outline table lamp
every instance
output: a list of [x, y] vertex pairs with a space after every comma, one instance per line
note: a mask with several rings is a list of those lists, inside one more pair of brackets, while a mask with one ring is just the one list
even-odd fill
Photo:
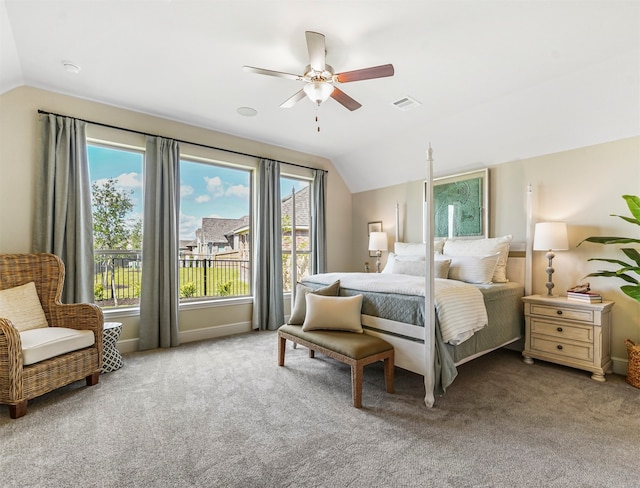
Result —
[[376, 272], [380, 274], [380, 259], [382, 251], [387, 251], [388, 247], [387, 242], [387, 236], [386, 232], [371, 232], [369, 238], [369, 242], [368, 251], [376, 251]]
[[552, 265], [552, 261], [555, 256], [553, 251], [568, 250], [568, 246], [567, 227], [565, 222], [541, 222], [535, 224], [535, 232], [534, 237], [533, 250], [540, 251], [547, 251], [546, 256], [548, 260], [548, 266], [546, 270], [548, 277], [548, 281], [546, 284], [548, 298], [554, 296], [552, 292], [554, 285], [552, 281], [552, 275], [554, 272]]

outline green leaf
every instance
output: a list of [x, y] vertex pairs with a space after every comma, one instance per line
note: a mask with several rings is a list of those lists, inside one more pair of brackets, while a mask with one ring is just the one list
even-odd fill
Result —
[[603, 244], [619, 244], [640, 243], [640, 239], [628, 238], [623, 237], [603, 236], [592, 236], [594, 237], [589, 237], [580, 242], [578, 245], [582, 244], [582, 242], [589, 242]]
[[640, 222], [636, 219], [633, 218], [615, 214], [610, 214], [610, 216], [618, 217], [628, 222], [633, 224], [640, 225]]
[[627, 203], [629, 209], [631, 213], [636, 219], [636, 224], [640, 225], [640, 197], [632, 195], [623, 195], [622, 197]]
[[594, 272], [587, 275], [584, 277], [613, 277], [620, 278], [630, 283], [638, 284], [638, 280], [628, 275], [624, 274], [619, 274], [615, 271], [599, 270], [598, 272]]
[[615, 259], [603, 258], [589, 258], [588, 261], [597, 261], [610, 263], [620, 265], [626, 268], [630, 267], [631, 266], [627, 263], [623, 261]]
[[622, 288], [621, 289], [625, 294], [639, 302], [640, 302], [640, 285], [635, 286], [629, 285], [624, 285], [620, 287]]
[[637, 264], [640, 266], [640, 253], [637, 249], [631, 248], [622, 248], [621, 250], [625, 255], [631, 259]]

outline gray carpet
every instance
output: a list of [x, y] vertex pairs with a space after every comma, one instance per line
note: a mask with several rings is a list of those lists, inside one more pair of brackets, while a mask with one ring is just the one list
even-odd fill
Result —
[[321, 356], [310, 360], [305, 348], [288, 348], [285, 368], [277, 367], [275, 332], [257, 332], [185, 345], [178, 348], [126, 355], [124, 368], [101, 376], [99, 385], [87, 389], [82, 381], [29, 402], [28, 416], [11, 421], [5, 406], [0, 409], [0, 487], [367, 487], [636, 487], [640, 485], [640, 391], [614, 375], [604, 384], [593, 382], [588, 373], [540, 362], [527, 367], [517, 352], [501, 350], [459, 367], [459, 377], [432, 410], [424, 407], [422, 377], [396, 368], [396, 394], [385, 394], [381, 363], [366, 367], [362, 410], [351, 407], [349, 367]]

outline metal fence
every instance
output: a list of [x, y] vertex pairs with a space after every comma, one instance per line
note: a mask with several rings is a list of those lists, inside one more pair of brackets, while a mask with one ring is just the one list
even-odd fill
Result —
[[[194, 258], [179, 258], [180, 290], [181, 299], [188, 299], [249, 296], [251, 292], [251, 266], [249, 260], [234, 259]], [[138, 306], [139, 302], [142, 277], [141, 251], [109, 250], [96, 250], [94, 268], [94, 293], [95, 303], [102, 307]], [[309, 275], [310, 253], [297, 251], [297, 280]], [[283, 250], [283, 279], [285, 292], [291, 291], [291, 253]]]

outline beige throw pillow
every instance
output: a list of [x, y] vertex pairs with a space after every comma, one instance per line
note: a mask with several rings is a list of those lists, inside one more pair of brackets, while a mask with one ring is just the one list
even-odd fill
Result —
[[297, 283], [296, 288], [296, 294], [293, 309], [288, 324], [291, 325], [302, 325], [305, 319], [306, 313], [306, 295], [309, 293], [325, 296], [337, 296], [339, 292], [340, 284], [339, 280], [327, 286], [314, 290], [300, 283]]
[[323, 330], [339, 330], [363, 333], [361, 322], [361, 312], [363, 295], [358, 295], [347, 297], [333, 297], [317, 295], [308, 293], [306, 296], [307, 313], [302, 328], [303, 331]]
[[46, 316], [42, 308], [36, 289], [34, 282], [30, 282], [20, 286], [0, 291], [0, 317], [9, 319], [20, 332], [33, 329], [48, 327]]

